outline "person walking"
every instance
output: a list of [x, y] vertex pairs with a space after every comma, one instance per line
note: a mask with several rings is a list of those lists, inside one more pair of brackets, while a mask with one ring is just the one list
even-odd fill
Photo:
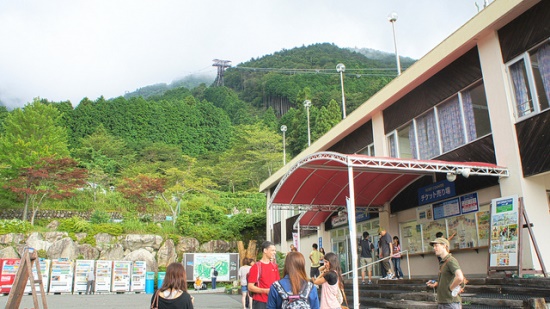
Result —
[[264, 241], [261, 246], [262, 254], [262, 258], [251, 267], [248, 277], [248, 289], [253, 295], [253, 309], [266, 309], [267, 305], [269, 289], [274, 282], [280, 279], [278, 267], [276, 263], [274, 263], [276, 255], [276, 247], [271, 241]]
[[[392, 240], [391, 236], [384, 227], [380, 227], [380, 258], [385, 258], [389, 257], [393, 254], [392, 249]], [[391, 279], [396, 278], [391, 268], [390, 260], [389, 258], [382, 261], [383, 267], [387, 275], [383, 279]]]
[[399, 240], [400, 239], [396, 236], [393, 237], [392, 249], [393, 253], [391, 258], [394, 268], [395, 274], [398, 279], [403, 279], [403, 274], [402, 270], [400, 266], [401, 256], [401, 249]]
[[365, 284], [365, 272], [368, 271], [368, 284], [372, 284], [372, 271], [373, 267], [372, 266], [373, 258], [372, 253], [374, 249], [374, 245], [370, 242], [369, 237], [369, 233], [365, 231], [363, 234], [362, 238], [359, 243], [359, 245], [361, 248], [360, 263], [362, 279], [362, 284]]
[[184, 266], [180, 263], [173, 263], [169, 264], [166, 270], [166, 274], [162, 286], [153, 295], [151, 299], [151, 308], [166, 309], [193, 309], [193, 298], [187, 291], [187, 287], [186, 272]]
[[460, 293], [463, 286], [464, 276], [457, 259], [453, 257], [449, 250], [450, 245], [448, 240], [444, 238], [437, 238], [429, 243], [433, 246], [433, 248], [436, 256], [441, 259], [439, 262], [439, 276], [438, 281], [430, 281], [426, 282], [427, 286], [433, 288], [437, 288], [437, 297], [438, 309], [462, 309]]
[[322, 253], [318, 250], [318, 246], [315, 242], [312, 246], [312, 250], [309, 256], [310, 262], [311, 260], [310, 276], [311, 278], [315, 278], [319, 276], [319, 274], [320, 260], [324, 258], [323, 257]]
[[248, 297], [247, 278], [250, 271], [251, 265], [250, 266], [251, 259], [247, 258], [243, 258], [243, 266], [240, 267], [238, 273], [241, 285], [242, 299], [243, 309], [245, 309], [249, 307], [252, 302], [252, 298]]
[[338, 261], [338, 257], [334, 252], [330, 252], [325, 255], [325, 271], [317, 278], [312, 278], [311, 281], [316, 285], [321, 285], [321, 292], [320, 309], [328, 309], [341, 308], [341, 304], [343, 303], [344, 291], [343, 280], [342, 278], [340, 265]]
[[212, 290], [215, 290], [216, 288], [216, 284], [218, 273], [218, 272], [214, 265], [212, 268], [211, 266], [211, 276]]
[[93, 265], [86, 273], [86, 279], [87, 281], [86, 286], [86, 290], [85, 294], [95, 294], [95, 275]]
[[270, 288], [268, 296], [267, 309], [280, 309], [285, 308], [291, 302], [300, 302], [293, 305], [300, 308], [320, 309], [319, 297], [316, 286], [308, 280], [306, 273], [304, 255], [298, 252], [291, 252], [286, 255], [283, 272], [283, 278], [273, 283]]

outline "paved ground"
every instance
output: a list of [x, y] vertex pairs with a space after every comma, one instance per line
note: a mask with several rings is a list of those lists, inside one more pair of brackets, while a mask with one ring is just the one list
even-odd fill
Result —
[[[150, 307], [151, 294], [107, 294], [81, 295], [61, 294], [59, 295], [47, 295], [47, 301], [48, 309], [69, 308], [102, 309], [121, 309], [119, 308], [146, 309]], [[237, 309], [242, 308], [240, 295], [229, 295], [221, 292], [201, 291], [197, 293], [194, 291], [190, 291], [191, 295], [195, 297], [195, 309], [218, 309], [222, 308], [227, 309]], [[24, 295], [19, 309], [34, 308], [32, 296]], [[8, 296], [0, 296], [0, 308], [4, 308], [8, 300]], [[39, 308], [43, 308], [39, 295]]]

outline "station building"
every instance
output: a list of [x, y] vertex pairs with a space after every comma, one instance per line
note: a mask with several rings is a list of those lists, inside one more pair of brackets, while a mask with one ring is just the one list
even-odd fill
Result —
[[377, 244], [379, 227], [384, 227], [393, 236], [398, 236], [409, 258], [401, 263], [404, 274], [414, 276], [437, 276], [437, 265], [430, 242], [438, 231], [451, 239], [451, 251], [460, 262], [465, 274], [484, 276], [495, 272], [544, 273], [550, 262], [550, 244], [546, 238], [550, 229], [550, 0], [505, 0], [493, 2], [354, 111], [328, 132], [261, 184], [260, 189], [267, 197], [267, 238], [275, 242], [279, 251], [287, 252], [292, 242], [299, 242], [299, 250], [307, 256], [313, 243], [338, 254], [344, 273], [357, 268], [357, 239], [366, 230]]

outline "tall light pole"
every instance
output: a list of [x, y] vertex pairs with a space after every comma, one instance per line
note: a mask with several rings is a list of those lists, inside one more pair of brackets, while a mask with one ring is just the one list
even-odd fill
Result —
[[308, 148], [311, 144], [311, 140], [310, 127], [310, 122], [309, 109], [311, 105], [312, 104], [310, 100], [305, 100], [304, 103], [304, 107], [306, 108], [307, 118], [307, 123], [308, 141]]
[[342, 101], [342, 119], [345, 119], [346, 117], [345, 98], [344, 85], [343, 76], [343, 72], [345, 72], [345, 65], [341, 63], [338, 63], [336, 67], [337, 72], [341, 73], [340, 74], [341, 83]]
[[393, 36], [394, 42], [394, 46], [396, 58], [397, 70], [398, 75], [402, 74], [401, 73], [400, 61], [398, 53], [397, 45], [396, 41], [395, 28], [395, 23], [397, 20], [398, 15], [394, 12], [392, 12], [388, 17], [389, 22], [392, 24]]
[[283, 165], [286, 165], [286, 135], [287, 127], [286, 125], [282, 125], [280, 128], [283, 134]]

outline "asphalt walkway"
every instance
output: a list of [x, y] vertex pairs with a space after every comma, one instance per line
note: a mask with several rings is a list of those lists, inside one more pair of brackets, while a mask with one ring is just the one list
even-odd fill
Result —
[[[57, 295], [47, 295], [47, 304], [49, 309], [66, 308], [106, 309], [111, 309], [129, 308], [136, 309], [143, 308], [145, 309], [150, 308], [150, 301], [153, 294], [106, 294], [84, 295], [61, 294]], [[223, 290], [218, 289], [215, 293], [211, 290], [197, 292], [193, 291], [189, 291], [191, 295], [195, 297], [195, 309], [218, 309], [222, 308], [227, 309], [235, 309], [242, 308], [241, 301], [241, 295], [231, 295], [223, 293]], [[32, 295], [25, 295], [22, 300], [20, 309], [30, 308], [34, 308]], [[5, 308], [8, 298], [7, 294], [6, 296], [0, 296], [0, 308]], [[39, 304], [39, 308], [43, 308], [40, 296], [38, 296]]]

